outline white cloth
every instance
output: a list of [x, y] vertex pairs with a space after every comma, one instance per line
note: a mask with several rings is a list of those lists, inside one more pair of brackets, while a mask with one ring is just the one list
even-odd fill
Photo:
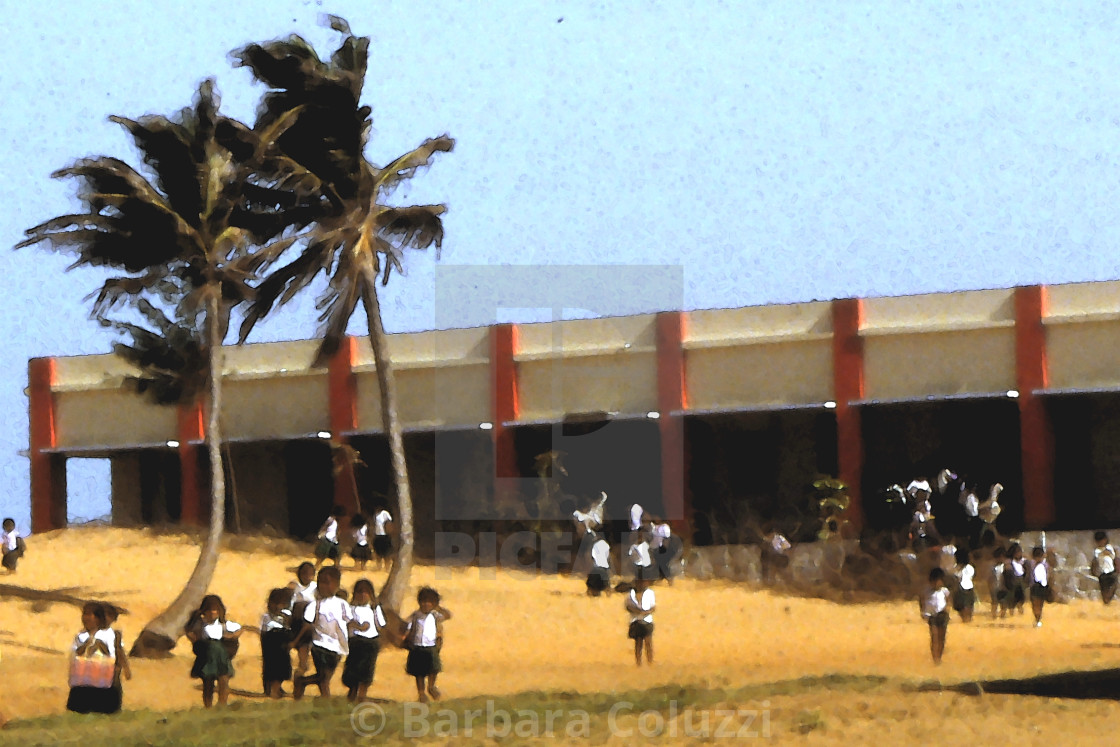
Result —
[[1014, 577], [1019, 578], [1023, 577], [1025, 573], [1024, 563], [1023, 560], [1018, 560], [1012, 559], [1010, 562], [1011, 569]]
[[405, 635], [410, 637], [413, 644], [418, 646], [429, 647], [436, 645], [438, 632], [437, 622], [442, 621], [443, 617], [439, 612], [434, 610], [426, 615], [418, 610], [409, 618]]
[[635, 622], [640, 621], [648, 623], [653, 623], [653, 617], [652, 611], [655, 605], [655, 596], [652, 589], [647, 588], [642, 593], [640, 599], [635, 589], [630, 590], [627, 602], [627, 607], [631, 614], [631, 622]]
[[1098, 547], [1094, 549], [1094, 556], [1097, 561], [1100, 574], [1110, 573], [1114, 572], [1116, 568], [1115, 563], [1115, 550], [1111, 544], [1107, 544], [1103, 547]]
[[348, 654], [348, 638], [347, 623], [353, 619], [350, 605], [339, 597], [330, 597], [308, 605], [304, 615], [305, 621], [313, 625], [312, 644], [341, 655]]
[[268, 632], [272, 630], [283, 629], [288, 627], [286, 615], [291, 613], [283, 612], [277, 615], [272, 615], [268, 613], [263, 614], [260, 625], [260, 629], [262, 633]]
[[928, 618], [946, 610], [948, 606], [950, 595], [950, 590], [943, 586], [937, 589], [931, 588], [927, 591], [923, 600], [923, 616]]
[[628, 556], [635, 565], [642, 567], [648, 567], [651, 565], [650, 546], [646, 541], [643, 540], [632, 545], [629, 549]]
[[330, 517], [324, 524], [318, 535], [319, 538], [328, 540], [333, 543], [338, 543], [338, 522], [334, 517]]
[[1032, 581], [1037, 584], [1048, 586], [1049, 574], [1048, 564], [1044, 561], [1036, 562], [1032, 569]]
[[18, 529], [14, 529], [10, 532], [0, 532], [0, 545], [7, 551], [13, 551], [17, 549], [18, 545], [18, 540], [21, 536]]
[[583, 529], [584, 534], [594, 531], [594, 518], [591, 514], [576, 510], [572, 515], [574, 523]]
[[294, 607], [295, 603], [305, 602], [309, 604], [314, 603], [317, 597], [316, 595], [317, 585], [316, 581], [311, 581], [308, 585], [304, 586], [297, 579], [296, 586], [293, 590], [292, 598], [290, 603], [289, 608]]
[[379, 637], [379, 629], [387, 626], [387, 622], [380, 605], [373, 606], [366, 604], [352, 606], [351, 611], [354, 621], [360, 624], [368, 623], [369, 627], [365, 630], [354, 630], [352, 635], [363, 638], [371, 639]]
[[930, 494], [932, 491], [929, 482], [924, 479], [919, 480], [914, 480], [907, 486], [906, 491], [911, 497], [916, 497], [920, 493]]
[[972, 489], [963, 490], [959, 501], [964, 508], [965, 515], [970, 518], [976, 518], [979, 514], [979, 503], [978, 498]]
[[644, 509], [640, 504], [634, 503], [630, 509], [630, 531], [636, 531], [641, 528], [642, 518], [644, 514]]
[[374, 533], [378, 536], [383, 536], [387, 534], [386, 524], [392, 522], [392, 515], [386, 510], [383, 509], [374, 516]]
[[770, 541], [770, 546], [772, 551], [777, 554], [783, 554], [792, 547], [788, 540], [784, 536], [779, 533], [775, 533]]
[[226, 632], [234, 633], [242, 628], [237, 622], [228, 621], [224, 624], [219, 620], [215, 620], [215, 622], [202, 627], [203, 636], [212, 640], [221, 640]]
[[[105, 645], [110, 658], [116, 659], [116, 641], [115, 632], [110, 628], [97, 630], [94, 634], [94, 640], [101, 642]], [[76, 637], [71, 650], [75, 651], [89, 640], [90, 636], [88, 631], [82, 631]]]
[[967, 564], [957, 570], [957, 574], [959, 581], [960, 588], [964, 590], [972, 590], [974, 586], [975, 567], [971, 564]]
[[671, 527], [666, 523], [654, 524], [651, 534], [651, 538], [649, 544], [651, 550], [656, 550], [663, 546], [671, 537]]
[[368, 524], [354, 530], [354, 540], [357, 546], [368, 546], [368, 533], [369, 529]]
[[591, 551], [591, 557], [595, 567], [605, 569], [609, 569], [609, 563], [610, 545], [603, 539], [598, 539], [593, 545]]

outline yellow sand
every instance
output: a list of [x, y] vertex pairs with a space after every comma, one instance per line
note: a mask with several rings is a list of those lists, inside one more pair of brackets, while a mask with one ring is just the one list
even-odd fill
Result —
[[[656, 665], [635, 668], [621, 595], [587, 599], [581, 578], [474, 569], [416, 568], [413, 585], [434, 584], [455, 616], [445, 625], [444, 673], [439, 679], [446, 698], [529, 690], [616, 691], [666, 684], [739, 685], [834, 673], [869, 674], [920, 681], [938, 677], [942, 682], [1022, 676], [1044, 671], [1120, 667], [1120, 649], [1114, 639], [1119, 605], [1084, 602], [1047, 606], [1042, 629], [1032, 628], [1030, 614], [997, 623], [982, 613], [971, 626], [952, 621], [943, 665], [935, 668], [928, 654], [928, 631], [914, 603], [889, 602], [852, 605], [789, 597], [720, 582], [681, 581], [656, 587]], [[63, 589], [75, 595], [114, 601], [130, 610], [119, 622], [127, 645], [140, 626], [175, 596], [197, 559], [197, 545], [186, 537], [112, 528], [71, 529], [34, 537], [16, 574], [0, 575], [0, 583], [35, 589]], [[1069, 729], [1077, 724], [1080, 734], [1107, 734], [1120, 706], [1108, 701], [1075, 705], [1076, 714], [1064, 719], [1061, 701], [1007, 696], [965, 697], [953, 694], [898, 693], [889, 694], [845, 694], [824, 703], [810, 695], [774, 699], [773, 708], [818, 713], [831, 728], [812, 732], [810, 742], [841, 732], [851, 738], [890, 734], [916, 739], [931, 727], [943, 738], [939, 720], [954, 734], [1003, 740], [1012, 732], [1038, 737], [1035, 727], [1047, 730], [1054, 743], [1068, 743]], [[68, 648], [80, 625], [80, 609], [65, 603], [44, 604], [5, 597], [0, 600], [0, 675], [5, 683], [2, 710], [9, 719], [63, 712], [67, 695]], [[290, 582], [301, 556], [229, 550], [223, 553], [211, 589], [225, 600], [231, 620], [258, 625], [268, 590]], [[181, 640], [173, 659], [133, 661], [134, 678], [125, 684], [125, 708], [179, 709], [201, 706], [197, 682], [189, 679], [190, 647]], [[404, 653], [390, 648], [382, 654], [370, 695], [395, 701], [415, 698], [414, 683], [403, 673]], [[257, 694], [261, 690], [257, 636], [244, 634], [233, 688]], [[343, 565], [343, 587], [349, 589], [360, 574]], [[366, 573], [380, 589], [384, 574]]]

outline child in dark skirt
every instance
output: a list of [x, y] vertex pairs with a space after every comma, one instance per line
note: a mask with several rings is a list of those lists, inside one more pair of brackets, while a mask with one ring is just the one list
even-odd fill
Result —
[[962, 622], [970, 622], [973, 616], [976, 599], [976, 594], [974, 586], [975, 568], [971, 562], [970, 554], [967, 548], [961, 547], [956, 551], [955, 556], [956, 565], [955, 572], [957, 579], [957, 587], [953, 595], [953, 608], [960, 616]]
[[1094, 535], [1096, 545], [1094, 549], [1093, 572], [1098, 578], [1103, 603], [1107, 605], [1112, 601], [1117, 588], [1116, 551], [1109, 541], [1107, 533], [1098, 530]]
[[226, 608], [218, 595], [208, 595], [203, 599], [198, 611], [193, 614], [186, 627], [186, 636], [192, 642], [195, 660], [190, 673], [190, 677], [201, 679], [203, 687], [203, 705], [208, 708], [213, 705], [214, 693], [217, 688], [219, 705], [226, 705], [229, 697], [229, 682], [234, 673], [231, 651], [242, 633], [240, 624], [226, 620]]
[[602, 533], [592, 532], [589, 536], [593, 538], [590, 553], [592, 561], [592, 567], [589, 571], [586, 581], [587, 594], [591, 596], [599, 596], [609, 588], [610, 576], [610, 547]]
[[[94, 656], [100, 655], [113, 659], [115, 669], [117, 652], [115, 636], [110, 630], [105, 605], [97, 602], [86, 602], [83, 608], [81, 617], [83, 630], [75, 639], [72, 650], [75, 657]], [[119, 712], [121, 708], [121, 690], [116, 676], [108, 686], [74, 685], [70, 687], [66, 708], [70, 711], [83, 714], [92, 713], [110, 714]]]
[[[452, 613], [440, 605], [440, 594], [432, 587], [424, 587], [419, 591], [417, 599], [419, 608], [407, 620], [404, 634], [405, 644], [409, 651], [406, 663], [406, 673], [415, 678], [419, 702], [428, 702], [428, 695], [437, 701], [440, 697], [440, 692], [436, 686], [436, 679], [442, 668], [440, 654], [443, 644], [442, 623], [452, 618]], [[427, 695], [425, 691], [425, 679], [427, 684]]]
[[1046, 552], [1041, 546], [1033, 547], [1031, 574], [1030, 599], [1036, 627], [1042, 627], [1041, 618], [1044, 604], [1052, 600], [1052, 587], [1050, 583], [1050, 568], [1046, 558]]
[[279, 699], [282, 694], [282, 683], [292, 677], [293, 671], [291, 661], [292, 636], [290, 613], [285, 609], [291, 600], [291, 589], [277, 588], [270, 592], [267, 602], [267, 612], [263, 615], [260, 626], [260, 641], [262, 656], [262, 678], [265, 694], [274, 699]]
[[314, 567], [317, 569], [329, 558], [337, 567], [341, 554], [339, 547], [339, 522], [346, 514], [342, 507], [336, 505], [332, 509], [330, 514], [320, 529], [317, 535], [318, 540], [314, 551], [316, 562]]
[[626, 603], [626, 608], [630, 613], [631, 619], [628, 631], [628, 637], [634, 641], [634, 653], [637, 666], [641, 666], [643, 649], [646, 656], [647, 664], [653, 665], [653, 613], [655, 606], [655, 596], [653, 590], [649, 588], [650, 582], [648, 578], [640, 576], [635, 579], [634, 586], [630, 591]]
[[11, 573], [15, 572], [20, 558], [25, 554], [25, 544], [12, 518], [4, 518], [2, 524], [2, 532], [0, 532], [0, 555], [2, 559], [1, 565]]
[[1012, 611], [1017, 610], [1022, 615], [1027, 594], [1026, 566], [1023, 552], [1020, 544], [1016, 543], [1008, 548], [1007, 559], [1004, 569], [1003, 577], [1006, 595], [1002, 606], [1007, 610]]
[[945, 585], [945, 571], [937, 566], [931, 570], [929, 576], [929, 585], [919, 600], [920, 612], [929, 625], [932, 659], [935, 664], [940, 664], [944, 650], [949, 616], [948, 610], [950, 594], [949, 589]]
[[337, 566], [320, 569], [317, 578], [317, 600], [306, 607], [302, 622], [302, 628], [295, 638], [297, 644], [306, 638], [310, 638], [312, 659], [315, 669], [315, 675], [296, 676], [293, 680], [293, 697], [298, 700], [303, 697], [307, 685], [316, 685], [322, 697], [330, 697], [331, 680], [341, 660], [348, 652], [348, 623], [353, 620], [350, 605], [339, 596], [341, 576]]
[[349, 650], [342, 673], [342, 684], [348, 688], [348, 699], [352, 702], [364, 701], [368, 688], [372, 683], [375, 675], [376, 662], [380, 651], [379, 631], [388, 624], [380, 606], [376, 601], [374, 585], [368, 579], [361, 579], [355, 585], [351, 599], [353, 620], [348, 624], [350, 633], [348, 646]]
[[350, 523], [353, 534], [354, 544], [350, 553], [360, 569], [364, 571], [368, 562], [372, 559], [373, 551], [369, 543], [369, 522], [362, 513], [357, 513], [351, 518]]

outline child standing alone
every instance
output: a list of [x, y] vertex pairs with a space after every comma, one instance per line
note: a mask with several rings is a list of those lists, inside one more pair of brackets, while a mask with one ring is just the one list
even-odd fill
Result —
[[[440, 653], [443, 645], [443, 622], [452, 618], [452, 613], [440, 605], [441, 598], [438, 592], [430, 587], [424, 587], [418, 592], [417, 600], [419, 608], [407, 620], [405, 630], [405, 644], [409, 651], [406, 663], [406, 673], [415, 678], [419, 702], [427, 702], [429, 694], [432, 699], [438, 700], [441, 694], [436, 685], [437, 676], [442, 670]], [[425, 693], [425, 680], [427, 688]]]
[[929, 625], [932, 659], [935, 664], [940, 664], [944, 650], [949, 616], [948, 610], [950, 593], [945, 584], [945, 571], [940, 568], [935, 568], [930, 571], [929, 578], [929, 585], [919, 601], [921, 613]]
[[630, 613], [630, 622], [628, 632], [628, 637], [634, 640], [634, 653], [637, 666], [641, 667], [643, 648], [645, 652], [647, 664], [653, 665], [653, 634], [654, 630], [653, 613], [655, 606], [655, 596], [653, 590], [649, 588], [650, 582], [648, 578], [639, 576], [635, 579], [634, 586], [630, 591], [626, 603], [626, 608]]

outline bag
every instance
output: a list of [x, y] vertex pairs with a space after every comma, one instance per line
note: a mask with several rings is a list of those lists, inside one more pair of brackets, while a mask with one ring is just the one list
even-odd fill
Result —
[[96, 653], [92, 655], [76, 655], [70, 660], [69, 687], [77, 687], [111, 688], [114, 683], [116, 667], [116, 663], [114, 659], [101, 653]]

